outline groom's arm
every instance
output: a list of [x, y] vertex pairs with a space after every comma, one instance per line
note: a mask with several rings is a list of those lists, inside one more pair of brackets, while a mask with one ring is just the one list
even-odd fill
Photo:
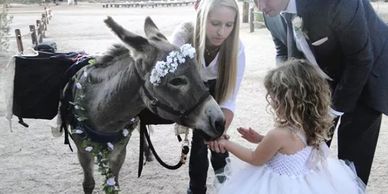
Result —
[[351, 112], [355, 108], [357, 103], [360, 98], [373, 66], [374, 59], [373, 56], [373, 48], [371, 44], [370, 33], [373, 33], [373, 29], [369, 29], [367, 18], [365, 16], [366, 14], [361, 1], [340, 1], [331, 12], [333, 16], [331, 20], [332, 22], [331, 26], [333, 27], [335, 36], [338, 37], [340, 48], [342, 48], [342, 53], [344, 57], [342, 61], [343, 65], [341, 75], [335, 88], [332, 97], [333, 109], [342, 112]]

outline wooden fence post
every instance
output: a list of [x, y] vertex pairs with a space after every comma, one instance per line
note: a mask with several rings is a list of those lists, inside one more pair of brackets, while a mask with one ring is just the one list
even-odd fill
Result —
[[36, 31], [35, 26], [36, 25], [29, 25], [29, 27], [31, 35], [32, 44], [35, 46], [39, 45], [38, 44]]
[[46, 24], [49, 24], [49, 17], [48, 8], [46, 7], [44, 7], [44, 13], [46, 16], [46, 21], [47, 19]]
[[249, 3], [248, 1], [244, 1], [243, 4], [243, 15], [242, 22], [244, 23], [248, 23], [249, 7]]
[[42, 26], [41, 22], [40, 20], [36, 20], [37, 32], [38, 36], [37, 34], [38, 38], [38, 43], [42, 43], [43, 41]]
[[252, 6], [249, 10], [249, 14], [250, 18], [249, 16], [250, 20], [249, 18], [250, 29], [250, 32], [254, 32], [254, 9]]
[[[47, 31], [47, 17], [45, 13], [42, 13], [42, 16], [41, 21], [43, 25], [43, 31]], [[43, 34], [45, 34], [44, 32]]]
[[18, 49], [18, 53], [23, 54], [24, 49], [23, 48], [22, 38], [21, 34], [20, 29], [15, 29], [16, 40]]

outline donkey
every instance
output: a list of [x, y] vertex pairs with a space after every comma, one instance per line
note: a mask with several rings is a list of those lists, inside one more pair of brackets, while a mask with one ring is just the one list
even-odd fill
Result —
[[[198, 72], [194, 57], [190, 55], [193, 48], [189, 46], [179, 48], [170, 43], [148, 16], [145, 20], [144, 30], [146, 37], [140, 36], [128, 31], [118, 24], [110, 16], [103, 21], [119, 38], [123, 44], [114, 46], [109, 52], [98, 58], [92, 63], [84, 67], [73, 76], [72, 83], [68, 83], [64, 94], [70, 94], [71, 98], [68, 105], [68, 116], [62, 116], [65, 125], [71, 127], [70, 134], [77, 147], [77, 154], [84, 173], [83, 187], [84, 193], [92, 193], [95, 186], [93, 174], [93, 164], [96, 157], [99, 162], [99, 167], [106, 165], [110, 168], [102, 174], [108, 175], [105, 185], [112, 186], [114, 191], [118, 190], [118, 182], [119, 172], [126, 155], [126, 146], [137, 123], [137, 116], [142, 110], [147, 108], [152, 112], [163, 118], [197, 130], [198, 129], [209, 139], [217, 138], [223, 134], [225, 120], [222, 112], [215, 100], [211, 97]], [[105, 151], [95, 152], [97, 148], [103, 147]], [[112, 188], [103, 189], [110, 192]], [[103, 156], [107, 157], [106, 161]]]

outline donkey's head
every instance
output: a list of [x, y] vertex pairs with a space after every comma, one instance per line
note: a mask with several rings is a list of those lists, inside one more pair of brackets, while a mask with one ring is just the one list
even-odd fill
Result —
[[195, 49], [189, 45], [185, 45], [180, 48], [169, 43], [165, 36], [161, 33], [152, 20], [147, 16], [144, 27], [146, 38], [135, 34], [128, 31], [116, 23], [112, 18], [108, 17], [105, 22], [112, 30], [124, 43], [129, 49], [135, 65], [136, 73], [142, 81], [142, 86], [140, 90], [143, 101], [149, 110], [163, 118], [171, 120], [194, 129], [200, 129], [210, 138], [215, 138], [220, 136], [224, 131], [224, 125], [225, 121], [223, 113], [217, 103], [209, 94], [208, 90], [201, 79], [194, 60]]

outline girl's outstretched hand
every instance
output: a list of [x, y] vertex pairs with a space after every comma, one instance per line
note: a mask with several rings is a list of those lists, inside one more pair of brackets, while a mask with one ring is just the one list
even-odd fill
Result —
[[249, 127], [248, 129], [246, 128], [241, 127], [237, 128], [237, 130], [241, 135], [241, 137], [252, 143], [260, 143], [264, 136], [259, 134], [259, 133], [254, 130], [253, 129]]

